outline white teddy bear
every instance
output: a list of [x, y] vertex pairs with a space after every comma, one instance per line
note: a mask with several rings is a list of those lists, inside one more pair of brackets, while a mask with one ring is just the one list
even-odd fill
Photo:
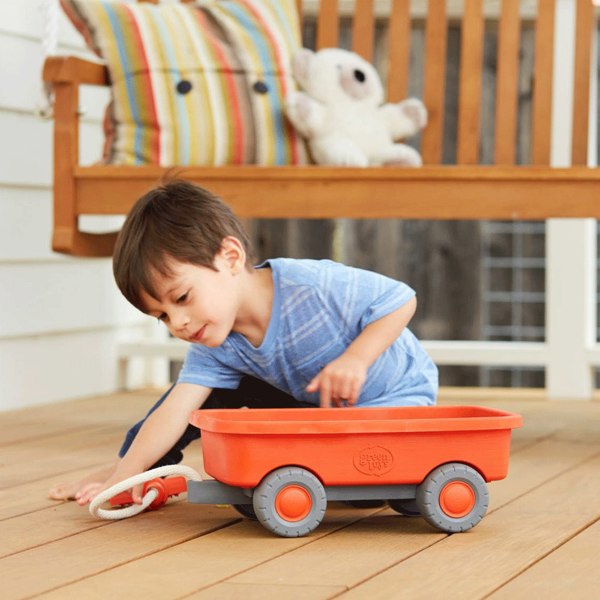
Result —
[[306, 49], [299, 50], [293, 57], [292, 71], [295, 79], [303, 91], [292, 92], [286, 100], [286, 114], [299, 133], [308, 140], [310, 151], [317, 165], [360, 166], [391, 164], [411, 166], [420, 166], [422, 162], [420, 154], [408, 145], [394, 142], [415, 134], [427, 124], [427, 111], [421, 100], [410, 98], [396, 104], [383, 104], [384, 94], [381, 81], [374, 67], [355, 53], [339, 49], [331, 48], [316, 52]]

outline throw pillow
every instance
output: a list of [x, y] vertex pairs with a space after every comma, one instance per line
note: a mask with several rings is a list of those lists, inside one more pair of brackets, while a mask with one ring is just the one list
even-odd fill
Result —
[[305, 159], [303, 145], [283, 114], [283, 99], [294, 86], [291, 70], [291, 55], [300, 45], [299, 24], [294, 0], [233, 0], [159, 4], [126, 2], [118, 0], [60, 0], [63, 8], [91, 49], [106, 61], [110, 76], [112, 97], [105, 125], [106, 139], [104, 161], [113, 164], [203, 165], [248, 164], [274, 165], [303, 163]]

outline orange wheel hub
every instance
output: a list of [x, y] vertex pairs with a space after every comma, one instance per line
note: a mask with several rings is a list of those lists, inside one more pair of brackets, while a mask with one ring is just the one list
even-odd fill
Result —
[[275, 509], [278, 515], [283, 519], [289, 522], [297, 522], [307, 517], [311, 510], [312, 506], [312, 501], [310, 493], [304, 487], [297, 485], [289, 485], [278, 492], [275, 501]]
[[472, 511], [476, 503], [476, 498], [475, 493], [471, 487], [466, 483], [462, 481], [452, 481], [445, 486], [441, 491], [439, 498], [439, 505], [443, 512], [448, 516], [454, 518], [460, 518], [465, 516]]

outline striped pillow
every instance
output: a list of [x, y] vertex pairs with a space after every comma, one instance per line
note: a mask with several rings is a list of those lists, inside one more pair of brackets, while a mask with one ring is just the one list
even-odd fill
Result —
[[303, 144], [283, 115], [283, 98], [294, 86], [290, 68], [291, 55], [300, 45], [299, 25], [294, 0], [246, 0], [202, 1], [195, 5], [179, 3], [158, 5], [107, 0], [61, 0], [63, 9], [94, 51], [106, 61], [111, 79], [112, 97], [107, 116], [104, 161], [111, 164], [206, 165], [241, 164], [279, 165], [304, 163], [306, 159]]

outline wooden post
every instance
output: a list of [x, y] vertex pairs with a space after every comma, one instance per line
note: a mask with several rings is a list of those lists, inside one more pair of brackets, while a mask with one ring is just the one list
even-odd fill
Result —
[[[546, 244], [546, 340], [549, 352], [546, 373], [546, 387], [549, 398], [590, 399], [594, 390], [592, 369], [589, 353], [595, 344], [596, 324], [595, 298], [596, 294], [596, 222], [590, 219], [567, 220], [563, 219], [551, 219], [547, 221]], [[573, 0], [558, 0], [557, 5], [555, 39], [552, 140], [552, 166], [568, 166], [571, 161], [570, 150], [573, 137], [571, 123], [565, 116], [572, 114], [574, 102], [571, 83], [574, 79], [575, 13]]]

